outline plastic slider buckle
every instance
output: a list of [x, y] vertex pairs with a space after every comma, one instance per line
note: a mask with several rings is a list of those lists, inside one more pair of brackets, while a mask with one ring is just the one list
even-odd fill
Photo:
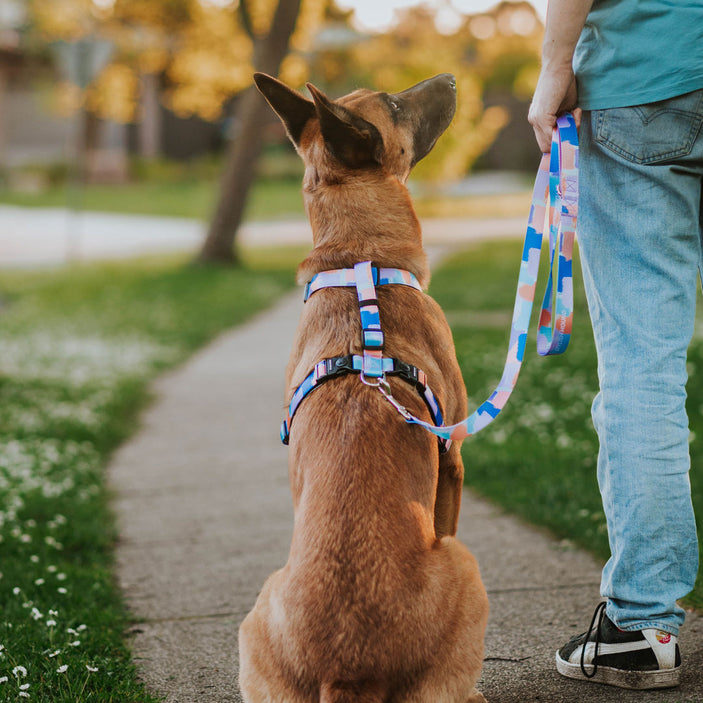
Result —
[[353, 366], [353, 359], [349, 356], [344, 356], [340, 357], [334, 357], [325, 360], [326, 371], [325, 378], [333, 378], [354, 371]]
[[395, 359], [394, 372], [406, 380], [416, 385], [420, 385], [418, 369], [412, 365]]

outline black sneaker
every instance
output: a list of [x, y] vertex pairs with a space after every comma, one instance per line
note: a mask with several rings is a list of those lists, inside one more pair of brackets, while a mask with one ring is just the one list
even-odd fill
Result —
[[676, 636], [654, 628], [635, 631], [623, 631], [618, 629], [605, 613], [605, 601], [596, 608], [588, 632], [574, 637], [556, 653], [556, 665], [559, 673], [570, 678], [588, 680], [629, 689], [649, 689], [674, 687], [679, 685], [681, 660]]

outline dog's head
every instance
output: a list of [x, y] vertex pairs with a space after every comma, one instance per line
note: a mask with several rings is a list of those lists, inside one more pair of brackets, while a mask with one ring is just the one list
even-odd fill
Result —
[[404, 182], [413, 166], [428, 153], [452, 120], [456, 106], [456, 84], [453, 74], [442, 74], [395, 94], [365, 90], [358, 90], [337, 100], [332, 100], [311, 84], [306, 84], [313, 98], [309, 100], [279, 81], [265, 74], [257, 73], [254, 77], [257, 86], [284, 124], [288, 134], [306, 164], [314, 163], [317, 169], [329, 164], [329, 172], [338, 174], [340, 170], [381, 169]]

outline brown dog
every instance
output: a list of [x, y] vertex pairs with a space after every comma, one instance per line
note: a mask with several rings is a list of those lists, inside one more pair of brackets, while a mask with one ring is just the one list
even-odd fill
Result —
[[[463, 466], [457, 441], [442, 455], [435, 437], [420, 427], [409, 425], [377, 390], [361, 383], [356, 373], [326, 381], [301, 404], [291, 428], [289, 474], [295, 511], [294, 531], [288, 564], [268, 578], [255, 606], [240, 628], [240, 686], [247, 703], [479, 703], [485, 699], [474, 687], [481, 671], [488, 602], [474, 557], [455, 539], [462, 488]], [[430, 277], [418, 222], [405, 184], [412, 166], [428, 153], [453, 118], [456, 102], [454, 77], [442, 74], [394, 96], [362, 89], [333, 102], [310, 84], [313, 102], [267, 75], [255, 75], [257, 85], [281, 119], [305, 164], [304, 197], [313, 232], [314, 249], [298, 269], [301, 282], [324, 270], [353, 267], [358, 261], [409, 270], [425, 288]], [[384, 354], [423, 369], [450, 425], [466, 416], [466, 395], [449, 328], [440, 307], [423, 292], [401, 285], [384, 285], [377, 290], [385, 343]], [[332, 356], [361, 353], [361, 327], [355, 289], [326, 287], [306, 303], [287, 370], [287, 401], [316, 363]], [[393, 395], [416, 416], [429, 420], [429, 411], [417, 391], [406, 380], [389, 378]]]

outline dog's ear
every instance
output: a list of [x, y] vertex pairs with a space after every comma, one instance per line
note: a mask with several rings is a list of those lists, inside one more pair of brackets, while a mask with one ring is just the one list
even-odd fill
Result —
[[328, 149], [341, 163], [351, 168], [358, 168], [374, 164], [380, 164], [383, 156], [383, 141], [379, 130], [372, 124], [339, 104], [332, 101], [314, 86], [308, 82], [307, 87], [312, 94], [316, 111], [319, 118], [322, 135]]
[[295, 145], [299, 146], [303, 130], [309, 119], [316, 116], [316, 112], [313, 102], [307, 99], [278, 80], [266, 74], [257, 72], [253, 75], [256, 86], [282, 121], [291, 140]]

